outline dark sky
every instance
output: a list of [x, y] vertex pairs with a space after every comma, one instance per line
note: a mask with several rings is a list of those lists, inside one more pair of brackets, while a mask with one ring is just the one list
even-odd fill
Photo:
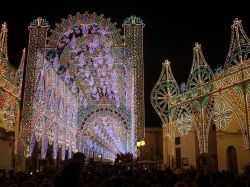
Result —
[[242, 20], [246, 33], [250, 36], [250, 15], [249, 10], [244, 2], [239, 1], [232, 3], [225, 4], [207, 3], [204, 1], [190, 3], [191, 1], [184, 4], [180, 0], [173, 4], [169, 1], [165, 1], [165, 4], [154, 1], [118, 1], [94, 1], [76, 0], [60, 1], [52, 4], [53, 0], [35, 1], [29, 4], [25, 1], [17, 2], [9, 0], [5, 1], [5, 5], [1, 5], [0, 18], [0, 22], [7, 21], [9, 32], [9, 56], [11, 63], [17, 66], [20, 60], [23, 47], [27, 47], [28, 41], [28, 26], [31, 20], [39, 16], [47, 19], [53, 30], [55, 22], [60, 22], [61, 18], [67, 18], [68, 13], [73, 15], [77, 12], [89, 11], [89, 13], [95, 12], [99, 15], [103, 13], [105, 17], [109, 17], [121, 27], [122, 21], [127, 17], [133, 15], [139, 16], [143, 19], [145, 24], [144, 37], [145, 97], [146, 126], [160, 126], [161, 122], [150, 104], [150, 93], [155, 83], [159, 77], [161, 69], [161, 63], [166, 59], [171, 60], [172, 70], [178, 83], [186, 81], [191, 67], [193, 47], [196, 41], [202, 44], [203, 53], [209, 65], [213, 69], [224, 64], [230, 41], [231, 26], [234, 18], [238, 18]]

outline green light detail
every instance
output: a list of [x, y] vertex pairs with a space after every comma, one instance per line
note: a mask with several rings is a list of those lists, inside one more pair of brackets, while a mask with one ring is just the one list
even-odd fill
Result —
[[198, 110], [202, 107], [201, 106], [198, 100], [195, 100], [194, 103], [195, 106]]
[[202, 101], [202, 107], [205, 107], [206, 106], [208, 101], [208, 97], [205, 97]]

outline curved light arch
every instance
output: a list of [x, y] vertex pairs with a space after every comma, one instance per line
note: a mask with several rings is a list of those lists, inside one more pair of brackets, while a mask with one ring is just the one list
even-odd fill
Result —
[[[86, 12], [82, 14], [78, 13], [74, 16], [70, 15], [59, 23], [48, 33], [50, 26], [46, 19], [39, 17], [32, 21], [29, 27], [30, 32], [29, 51], [27, 66], [26, 68], [30, 70], [26, 75], [26, 79], [24, 99], [25, 105], [23, 123], [24, 128], [22, 135], [25, 140], [25, 155], [30, 156], [27, 154], [28, 148], [32, 153], [33, 141], [29, 137], [33, 133], [33, 129], [36, 124], [36, 114], [45, 117], [49, 117], [53, 122], [58, 123], [58, 135], [52, 138], [53, 129], [47, 129], [48, 135], [42, 140], [43, 156], [48, 143], [53, 143], [53, 149], [57, 150], [61, 146], [62, 159], [65, 159], [65, 150], [76, 152], [76, 138], [85, 117], [91, 115], [98, 117], [98, 112], [104, 108], [109, 108], [113, 110], [105, 111], [116, 119], [117, 117], [122, 132], [129, 135], [130, 147], [125, 150], [135, 155], [135, 142], [139, 139], [144, 138], [144, 96], [143, 89], [139, 89], [143, 83], [143, 60], [142, 56], [143, 52], [142, 41], [144, 23], [139, 17], [132, 16], [123, 23], [124, 36], [121, 35], [120, 30], [116, 27], [116, 23], [112, 23], [109, 18]], [[110, 158], [114, 158], [114, 153], [119, 150], [106, 150], [98, 141], [98, 136], [95, 140], [90, 138], [86, 143], [94, 150], [102, 151]], [[75, 135], [69, 134], [67, 129], [72, 127]], [[44, 71], [46, 77], [46, 81], [41, 78]], [[74, 118], [74, 122], [69, 122], [68, 117]], [[131, 48], [132, 53], [127, 53], [127, 48]], [[124, 119], [127, 119], [126, 128], [124, 128]], [[69, 117], [67, 110], [74, 114]], [[55, 92], [61, 93], [54, 98]], [[45, 116], [42, 111], [49, 111]], [[67, 145], [68, 140], [74, 144]], [[71, 105], [74, 105], [74, 110], [70, 109]], [[44, 128], [43, 128], [38, 130], [44, 133]], [[50, 107], [54, 102], [56, 107]], [[120, 112], [125, 117], [118, 116]], [[91, 113], [94, 109], [98, 109], [93, 113]], [[118, 141], [122, 138], [117, 136]], [[88, 129], [95, 130], [93, 127]]]
[[96, 143], [100, 144], [100, 147], [108, 149], [117, 154], [123, 152], [121, 153], [126, 153], [128, 150], [129, 144], [131, 144], [131, 141], [129, 136], [131, 129], [131, 128], [125, 117], [119, 112], [111, 109], [109, 108], [99, 108], [88, 113], [88, 115], [83, 119], [83, 123], [79, 129], [78, 139], [91, 137]]

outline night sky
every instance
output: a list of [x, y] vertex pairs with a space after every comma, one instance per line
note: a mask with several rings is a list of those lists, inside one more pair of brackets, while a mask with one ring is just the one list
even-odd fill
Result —
[[[129, 16], [134, 15], [141, 17], [145, 23], [144, 36], [144, 57], [145, 95], [146, 126], [160, 126], [161, 122], [152, 107], [150, 101], [150, 93], [161, 72], [161, 64], [166, 59], [170, 60], [174, 76], [179, 84], [186, 81], [191, 67], [193, 53], [193, 49], [195, 42], [201, 43], [204, 56], [211, 68], [213, 69], [224, 64], [229, 46], [231, 31], [231, 26], [235, 17], [243, 21], [243, 26], [246, 32], [250, 37], [250, 15], [248, 6], [242, 1], [236, 1], [239, 3], [227, 4], [220, 4], [199, 2], [184, 4], [179, 0], [174, 4], [170, 4], [171, 1], [166, 1], [165, 4], [154, 1], [114, 1], [88, 1], [82, 0], [77, 1], [69, 0], [51, 4], [53, 0], [38, 1], [34, 1], [28, 5], [25, 1], [17, 2], [9, 0], [5, 2], [5, 5], [1, 5], [0, 16], [0, 22], [7, 21], [9, 31], [8, 35], [9, 57], [10, 61], [14, 66], [18, 66], [21, 58], [22, 49], [28, 45], [28, 24], [35, 18], [39, 16], [47, 19], [53, 30], [55, 22], [60, 22], [61, 18], [67, 18], [68, 14], [74, 15], [78, 12], [83, 13], [87, 11], [90, 13], [95, 12], [99, 15], [103, 13], [105, 18], [110, 17], [112, 22], [118, 22], [117, 26], [122, 28], [121, 25], [124, 19]], [[21, 9], [21, 2], [23, 7]]]

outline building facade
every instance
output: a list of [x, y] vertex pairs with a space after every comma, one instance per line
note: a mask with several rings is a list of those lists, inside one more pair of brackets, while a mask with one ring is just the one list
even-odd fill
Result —
[[140, 160], [149, 160], [158, 161], [159, 163], [162, 162], [163, 155], [162, 148], [162, 140], [163, 142], [162, 135], [162, 131], [161, 127], [146, 127], [145, 130], [145, 137], [144, 142], [145, 140], [145, 146], [142, 146], [140, 149], [140, 156], [139, 154]]

